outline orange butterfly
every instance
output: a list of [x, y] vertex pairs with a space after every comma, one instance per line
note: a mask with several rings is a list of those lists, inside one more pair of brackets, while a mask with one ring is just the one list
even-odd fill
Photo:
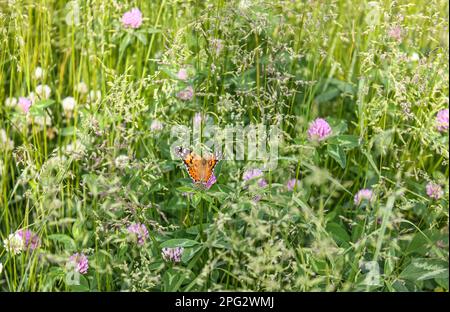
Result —
[[195, 184], [199, 184], [200, 183], [207, 186], [209, 181], [211, 183], [212, 178], [216, 179], [213, 174], [214, 173], [214, 169], [220, 159], [220, 154], [218, 153], [211, 154], [203, 157], [191, 151], [191, 150], [180, 147], [176, 147], [175, 152], [182, 160], [186, 168], [189, 175]]

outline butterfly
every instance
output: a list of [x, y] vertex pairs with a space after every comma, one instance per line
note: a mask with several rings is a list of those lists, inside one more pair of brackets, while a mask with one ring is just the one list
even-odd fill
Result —
[[212, 185], [212, 179], [215, 178], [213, 174], [215, 167], [221, 158], [219, 153], [210, 154], [203, 157], [195, 153], [188, 149], [181, 147], [175, 147], [175, 154], [181, 158], [186, 168], [189, 175], [195, 184], [202, 184], [208, 187], [208, 184]]

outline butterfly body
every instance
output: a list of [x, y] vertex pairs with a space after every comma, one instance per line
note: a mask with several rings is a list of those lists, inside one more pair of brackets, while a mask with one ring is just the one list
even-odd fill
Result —
[[182, 160], [186, 168], [189, 175], [195, 184], [207, 184], [210, 180], [213, 175], [215, 167], [220, 159], [219, 154], [212, 154], [204, 156], [201, 156], [191, 151], [191, 150], [180, 147], [175, 148], [175, 152]]

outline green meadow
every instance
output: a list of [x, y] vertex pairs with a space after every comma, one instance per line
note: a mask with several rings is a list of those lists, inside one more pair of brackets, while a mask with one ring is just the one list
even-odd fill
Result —
[[[0, 291], [377, 291], [390, 292], [419, 291], [448, 292], [449, 178], [449, 75], [448, 0], [317, 1], [211, 0], [133, 0], [39, 1], [0, 0]], [[176, 129], [189, 129], [188, 136], [174, 152]], [[207, 145], [211, 139], [231, 143], [219, 153]], [[268, 138], [246, 131], [259, 124]], [[240, 151], [238, 133], [243, 133], [244, 149]], [[278, 135], [270, 138], [270, 129], [278, 129]], [[237, 130], [227, 137], [226, 127]], [[252, 147], [264, 152], [253, 155]]]

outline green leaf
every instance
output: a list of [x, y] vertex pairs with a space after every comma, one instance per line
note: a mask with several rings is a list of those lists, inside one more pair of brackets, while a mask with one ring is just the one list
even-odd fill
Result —
[[331, 78], [330, 80], [329, 78], [329, 82], [336, 87], [343, 93], [355, 94], [356, 92], [356, 88], [351, 84], [347, 82], [339, 80], [340, 79]]
[[148, 44], [147, 43], [147, 39], [146, 36], [142, 33], [140, 32], [138, 32], [135, 34], [138, 40], [144, 45]]
[[406, 286], [402, 281], [396, 280], [392, 285], [393, 290], [397, 291], [398, 292], [408, 292], [409, 290]]
[[159, 33], [162, 31], [160, 29], [150, 28], [148, 30], [147, 28], [147, 32], [150, 34]]
[[119, 49], [119, 54], [121, 57], [123, 53], [129, 44], [131, 43], [132, 37], [128, 32], [127, 34], [122, 40]]
[[31, 106], [29, 111], [32, 116], [45, 116], [45, 109], [55, 103], [55, 101], [50, 99], [48, 100], [42, 100], [37, 102]]
[[172, 269], [168, 269], [164, 274], [162, 280], [163, 280], [164, 290], [167, 291], [176, 291], [177, 289], [175, 288], [179, 279], [177, 272]]
[[189, 248], [184, 251], [181, 258], [182, 262], [185, 263], [189, 262], [193, 257], [202, 247], [203, 246], [197, 246], [193, 248]]
[[76, 128], [74, 127], [66, 127], [61, 130], [61, 135], [64, 136], [73, 136], [76, 132]]
[[79, 284], [77, 285], [70, 285], [69, 287], [71, 291], [80, 292], [85, 292], [90, 291], [89, 283], [85, 276], [81, 275], [77, 275], [79, 276]]
[[201, 200], [202, 196], [202, 195], [197, 193], [192, 196], [192, 199], [191, 203], [193, 207], [197, 207], [199, 204]]
[[344, 169], [345, 169], [346, 163], [346, 155], [342, 147], [338, 146], [340, 145], [329, 144], [328, 146], [327, 144], [327, 151], [330, 156], [337, 161], [340, 166]]
[[150, 270], [156, 270], [161, 269], [164, 265], [164, 261], [160, 260], [158, 261], [156, 261], [150, 264], [149, 264], [147, 268]]
[[48, 107], [49, 107], [55, 103], [55, 101], [51, 99], [46, 99], [48, 100], [41, 100], [32, 105], [35, 109], [44, 109]]
[[68, 235], [62, 234], [52, 234], [47, 236], [48, 239], [58, 242], [64, 245], [64, 248], [67, 250], [65, 251], [70, 251], [76, 249], [76, 245], [74, 240], [70, 237]]
[[349, 235], [343, 226], [339, 224], [334, 222], [331, 222], [327, 224], [326, 229], [332, 236], [334, 240], [338, 243], [347, 243], [351, 240]]
[[445, 261], [437, 259], [420, 258], [418, 259], [413, 259], [411, 263], [404, 269], [400, 275], [400, 279], [401, 278], [413, 281], [420, 281], [432, 279], [436, 278], [441, 279], [448, 279], [449, 270], [448, 269], [448, 263]]
[[357, 147], [360, 145], [359, 141], [360, 141], [358, 136], [352, 135], [336, 135], [338, 136], [333, 136], [328, 139], [328, 142], [332, 144], [338, 145], [343, 148], [350, 149]]
[[191, 247], [200, 244], [199, 242], [189, 239], [170, 239], [160, 244], [161, 249], [162, 248], [166, 248], [183, 247]]
[[[162, 66], [161, 65], [160, 70], [166, 74], [171, 78], [177, 80], [179, 80], [176, 73], [172, 72], [171, 69], [166, 66]], [[181, 81], [180, 82], [183, 86], [183, 82]]]
[[330, 101], [340, 95], [341, 91], [338, 88], [334, 87], [330, 87], [324, 92], [317, 96], [314, 100], [317, 104], [321, 104]]
[[[186, 233], [194, 235], [198, 234], [200, 232], [200, 224], [189, 227], [189, 228], [186, 229]], [[210, 223], [204, 223], [201, 225], [203, 229], [203, 230], [208, 228], [210, 225]]]
[[177, 188], [177, 192], [178, 191], [182, 193], [196, 193], [197, 190], [190, 186], [181, 186]]
[[183, 284], [190, 281], [195, 277], [192, 271], [180, 268], [178, 268], [174, 267], [167, 270], [164, 274], [162, 279], [164, 292], [165, 291], [178, 291]]
[[422, 232], [419, 231], [416, 233], [411, 241], [407, 246], [405, 252], [408, 254], [412, 253], [416, 253], [421, 255], [425, 255], [429, 251], [430, 247], [438, 241], [441, 240], [448, 245], [448, 236], [438, 230], [426, 230]]

